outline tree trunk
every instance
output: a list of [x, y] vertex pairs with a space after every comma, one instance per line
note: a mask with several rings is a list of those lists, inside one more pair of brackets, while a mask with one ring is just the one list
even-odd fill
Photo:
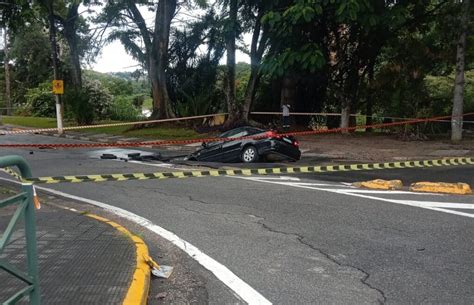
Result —
[[[368, 73], [368, 93], [366, 107], [366, 120], [365, 124], [368, 125], [372, 125], [373, 121], [373, 99], [375, 94], [373, 86], [374, 86], [374, 72], [375, 60], [373, 60], [369, 62]], [[372, 132], [373, 129], [371, 127], [367, 128], [366, 127], [366, 132]]]
[[[351, 111], [355, 110], [357, 103], [358, 98], [359, 80], [360, 79], [358, 65], [355, 64], [356, 60], [353, 60], [347, 77], [345, 80], [345, 83], [341, 108], [341, 122], [340, 127], [345, 129], [352, 125], [351, 122], [354, 123], [354, 122], [351, 118]], [[342, 133], [345, 134], [349, 133], [349, 130], [343, 130]]]
[[230, 27], [227, 32], [226, 42], [227, 64], [226, 91], [226, 97], [228, 116], [224, 126], [230, 127], [236, 123], [240, 119], [240, 115], [239, 110], [236, 103], [236, 86], [235, 82], [236, 76], [236, 45], [237, 11], [238, 9], [237, 4], [237, 0], [230, 0], [229, 7], [229, 11]]
[[176, 0], [160, 0], [155, 18], [155, 30], [153, 42], [153, 48], [150, 55], [153, 57], [150, 62], [152, 74], [150, 77], [152, 82], [153, 104], [153, 112], [152, 117], [157, 118], [166, 118], [175, 117], [171, 105], [171, 100], [169, 96], [167, 88], [166, 69], [168, 65], [168, 50], [169, 42], [170, 26], [176, 10], [177, 2]]
[[80, 55], [78, 49], [78, 39], [77, 32], [76, 23], [78, 16], [78, 4], [72, 4], [68, 9], [67, 20], [62, 20], [62, 24], [64, 28], [64, 37], [65, 37], [69, 47], [71, 64], [72, 70], [71, 77], [72, 83], [75, 88], [82, 88], [82, 74], [80, 60]]
[[470, 0], [464, 0], [463, 5], [463, 13], [461, 19], [461, 31], [457, 45], [456, 66], [456, 73], [454, 87], [453, 105], [451, 123], [451, 141], [458, 141], [462, 140], [463, 115], [464, 91], [465, 82], [464, 77], [465, 61], [466, 39], [469, 21], [469, 12]]
[[153, 104], [152, 118], [160, 118], [161, 109], [163, 106], [162, 107], [162, 102], [160, 86], [158, 78], [157, 69], [157, 63], [155, 58], [150, 54], [149, 56], [147, 69], [149, 80], [150, 78], [152, 92]]
[[10, 116], [12, 114], [11, 93], [10, 71], [9, 62], [8, 38], [7, 28], [6, 26], [4, 29], [4, 58], [5, 80], [5, 98], [6, 114]]
[[245, 94], [245, 98], [242, 113], [242, 119], [246, 122], [248, 122], [249, 118], [250, 110], [254, 102], [256, 93], [261, 76], [259, 72], [259, 67], [256, 67], [252, 66], [251, 69], [251, 73], [247, 86]]
[[[373, 121], [373, 117], [372, 119], [373, 113], [373, 104], [372, 97], [373, 96], [369, 95], [367, 100], [366, 109], [366, 120], [365, 124], [368, 125], [372, 125]], [[366, 127], [366, 132], [371, 132], [374, 130], [370, 127], [368, 127], [367, 129]]]
[[345, 130], [342, 131], [343, 134], [348, 134], [349, 132], [347, 129], [349, 127], [351, 110], [351, 104], [349, 100], [347, 100], [342, 103], [341, 112], [341, 119], [340, 128], [345, 129], [347, 130]]
[[[250, 110], [254, 102], [255, 97], [258, 86], [261, 76], [259, 69], [265, 48], [266, 48], [267, 40], [265, 29], [263, 33], [261, 33], [261, 19], [263, 16], [263, 9], [261, 8], [256, 18], [254, 30], [252, 38], [250, 54], [251, 64], [251, 74], [246, 88], [243, 108], [242, 111], [242, 119], [248, 123]], [[260, 44], [258, 43], [260, 38]]]

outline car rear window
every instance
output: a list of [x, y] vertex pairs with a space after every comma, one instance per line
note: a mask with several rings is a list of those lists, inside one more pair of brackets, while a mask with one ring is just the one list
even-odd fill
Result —
[[261, 133], [265, 132], [264, 130], [256, 128], [249, 128], [247, 129], [248, 135], [252, 135]]

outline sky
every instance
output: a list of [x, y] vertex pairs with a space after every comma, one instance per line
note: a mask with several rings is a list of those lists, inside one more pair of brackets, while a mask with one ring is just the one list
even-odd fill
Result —
[[[130, 55], [128, 55], [123, 47], [119, 41], [116, 41], [103, 48], [101, 54], [96, 58], [96, 62], [93, 64], [91, 68], [96, 71], [104, 73], [111, 72], [129, 71], [133, 71], [139, 68], [139, 63], [133, 59]], [[249, 63], [250, 59], [248, 55], [241, 52], [237, 50], [236, 59], [237, 62], [244, 62]], [[221, 61], [223, 65], [226, 61], [225, 54]]]
[[[119, 41], [114, 41], [103, 48], [101, 54], [95, 59], [95, 63], [91, 65], [91, 68], [96, 71], [104, 73], [110, 72], [133, 71], [139, 68], [139, 63], [126, 53], [124, 48]], [[249, 63], [250, 59], [248, 55], [241, 52], [242, 51], [236, 51], [236, 61]], [[154, 14], [145, 9], [140, 9], [145, 20], [147, 20], [152, 25], [154, 21]], [[251, 35], [244, 35], [244, 42], [248, 45], [251, 38]], [[182, 19], [190, 18], [185, 15], [178, 13], [177, 18]], [[221, 60], [221, 64], [225, 64], [226, 60], [225, 54]]]

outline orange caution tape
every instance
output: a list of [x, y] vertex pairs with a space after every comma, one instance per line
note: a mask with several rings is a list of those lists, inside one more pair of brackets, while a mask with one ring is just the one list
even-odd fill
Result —
[[278, 137], [287, 136], [298, 136], [322, 134], [336, 133], [348, 131], [354, 131], [358, 129], [374, 128], [381, 128], [421, 123], [438, 121], [443, 119], [463, 117], [469, 115], [474, 115], [474, 111], [473, 113], [468, 113], [458, 116], [441, 116], [429, 118], [422, 118], [398, 122], [363, 125], [345, 128], [338, 128], [322, 130], [316, 130], [293, 132], [289, 132], [276, 134], [272, 132], [269, 132], [264, 135], [254, 136], [248, 136], [236, 138], [203, 138], [197, 139], [169, 140], [155, 141], [108, 143], [64, 143], [32, 144], [22, 143], [0, 144], [0, 147], [9, 148], [88, 148], [111, 147], [133, 147], [154, 146], [190, 144], [194, 143], [207, 142], [231, 141], [251, 139], [261, 139], [278, 136]]

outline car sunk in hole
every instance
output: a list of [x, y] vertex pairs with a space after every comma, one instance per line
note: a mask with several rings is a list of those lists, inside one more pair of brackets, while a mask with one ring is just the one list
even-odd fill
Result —
[[251, 163], [261, 161], [267, 161], [288, 160], [295, 161], [300, 159], [301, 155], [298, 142], [293, 136], [282, 136], [271, 130], [265, 130], [249, 126], [247, 127], [242, 127], [230, 130], [218, 136], [223, 141], [203, 142], [201, 148], [187, 157], [185, 159], [192, 161], [223, 162], [238, 162]]

